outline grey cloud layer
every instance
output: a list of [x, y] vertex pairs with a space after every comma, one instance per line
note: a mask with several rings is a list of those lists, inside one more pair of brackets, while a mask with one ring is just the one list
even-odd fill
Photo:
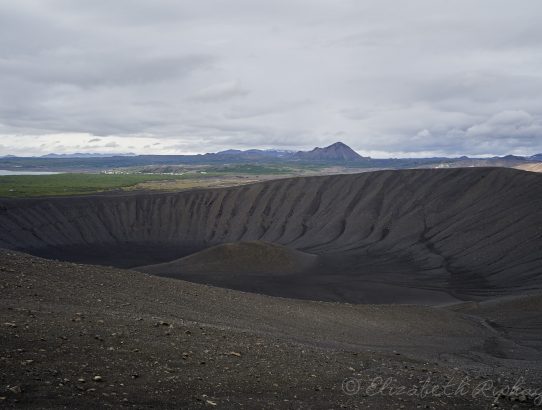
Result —
[[[470, 1], [418, 0], [411, 1], [303, 0], [265, 2], [244, 0], [216, 1], [131, 0], [105, 1], [34, 0], [0, 1], [0, 136], [55, 134], [69, 150], [71, 133], [84, 133], [87, 141], [100, 137], [105, 148], [118, 148], [119, 153], [132, 150], [134, 137], [156, 152], [201, 152], [230, 147], [272, 147], [308, 148], [340, 139], [366, 155], [530, 154], [542, 151], [542, 5], [538, 0], [511, 1], [493, 0]], [[4, 137], [0, 154], [21, 151], [22, 146], [12, 146], [17, 139]], [[44, 143], [32, 153], [47, 152], [55, 147]]]

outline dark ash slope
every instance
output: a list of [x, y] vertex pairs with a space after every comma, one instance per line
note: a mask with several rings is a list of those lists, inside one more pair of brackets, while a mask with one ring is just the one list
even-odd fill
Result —
[[[340, 408], [357, 409], [417, 409], [489, 409], [495, 397], [482, 394], [471, 395], [482, 382], [496, 383], [494, 387], [512, 386], [521, 377], [525, 378], [523, 387], [539, 391], [542, 365], [540, 342], [532, 345], [531, 340], [540, 340], [540, 296], [480, 307], [481, 317], [491, 317], [492, 327], [470, 312], [468, 316], [446, 309], [418, 306], [354, 305], [285, 299], [221, 289], [124, 270], [46, 260], [0, 249], [0, 323], [2, 327], [0, 334], [0, 408], [128, 408], [177, 409], [181, 408], [320, 409]], [[378, 388], [391, 376], [395, 386], [418, 387], [426, 380], [429, 386], [456, 386], [463, 380], [467, 381], [468, 395], [408, 394], [364, 394], [376, 377], [381, 378]], [[340, 387], [344, 379], [353, 377], [359, 380], [361, 391], [355, 395], [345, 395]], [[498, 399], [498, 408], [517, 408], [507, 396]], [[516, 331], [511, 319], [518, 316], [533, 319], [521, 322], [522, 334]], [[534, 398], [527, 398], [520, 408], [532, 408]]]
[[[350, 175], [303, 178], [273, 181], [241, 187], [166, 194], [13, 200], [0, 200], [0, 247], [23, 250], [44, 256], [129, 267], [141, 266], [174, 260], [210, 246], [224, 243], [259, 240], [283, 245], [320, 256], [323, 261], [312, 274], [292, 275], [285, 284], [272, 285], [265, 280], [252, 290], [275, 295], [284, 291], [285, 285], [293, 290], [285, 296], [361, 302], [422, 301], [436, 303], [454, 299], [441, 292], [464, 298], [478, 298], [540, 288], [542, 267], [542, 175], [507, 169], [478, 168], [472, 169], [388, 171]], [[244, 290], [246, 283], [242, 278], [221, 285]], [[212, 283], [212, 277], [201, 276], [190, 280]]]

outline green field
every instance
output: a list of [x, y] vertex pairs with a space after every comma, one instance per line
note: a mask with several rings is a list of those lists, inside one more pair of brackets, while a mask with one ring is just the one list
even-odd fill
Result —
[[140, 183], [152, 181], [170, 181], [193, 178], [195, 174], [179, 175], [160, 175], [138, 174], [98, 174], [64, 173], [65, 174], [43, 175], [28, 175], [0, 176], [0, 197], [19, 197], [44, 196], [73, 195], [95, 193], [132, 187]]
[[291, 166], [282, 164], [224, 164], [222, 165], [200, 165], [196, 166], [186, 165], [161, 165], [118, 169], [113, 173], [65, 173], [46, 175], [0, 175], [0, 197], [20, 197], [61, 196], [93, 194], [111, 191], [166, 191], [175, 192], [190, 189], [235, 186], [264, 180], [294, 176], [318, 175], [329, 173], [329, 169], [320, 164]]

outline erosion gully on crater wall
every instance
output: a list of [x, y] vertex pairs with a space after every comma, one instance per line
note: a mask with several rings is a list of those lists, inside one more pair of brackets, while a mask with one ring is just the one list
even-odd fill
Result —
[[503, 168], [473, 168], [469, 169], [383, 171], [358, 174], [284, 179], [237, 187], [165, 193], [0, 200], [0, 247], [20, 250], [44, 257], [87, 263], [127, 267], [150, 273], [272, 295], [311, 299], [373, 303], [395, 302], [441, 304], [510, 294], [540, 287], [542, 267], [542, 175]]

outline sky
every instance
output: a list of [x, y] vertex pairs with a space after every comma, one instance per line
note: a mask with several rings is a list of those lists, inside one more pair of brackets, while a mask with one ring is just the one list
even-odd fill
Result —
[[542, 152], [542, 2], [538, 0], [419, 0], [399, 1], [377, 0], [196, 0], [0, 0], [0, 155], [34, 155], [81, 152], [156, 154], [187, 154], [251, 148], [308, 149], [343, 141], [361, 154], [376, 157], [527, 155]]

